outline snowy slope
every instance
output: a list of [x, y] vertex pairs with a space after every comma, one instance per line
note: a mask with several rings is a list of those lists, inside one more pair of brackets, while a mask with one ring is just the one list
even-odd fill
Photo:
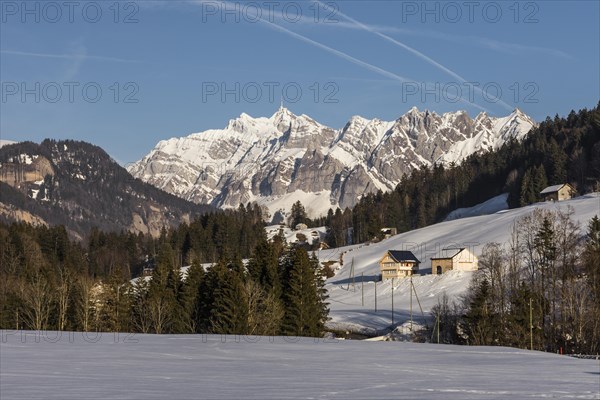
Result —
[[599, 399], [599, 382], [600, 366], [597, 360], [582, 360], [559, 355], [500, 347], [476, 347], [390, 342], [343, 341], [305, 338], [258, 337], [238, 338], [232, 336], [115, 334], [48, 333], [37, 341], [33, 332], [3, 332], [0, 347], [0, 397], [4, 400], [43, 400], [119, 399], [124, 400], [183, 399], [414, 399], [466, 400], [471, 399]]
[[446, 163], [459, 162], [463, 160], [470, 155], [478, 151], [498, 149], [504, 143], [511, 138], [521, 139], [532, 127], [532, 120], [519, 109], [515, 109], [513, 113], [506, 117], [493, 119], [490, 119], [486, 113], [481, 113], [475, 118], [476, 134], [464, 140], [454, 143], [448, 151], [442, 156], [441, 160]]
[[4, 146], [12, 144], [17, 143], [17, 142], [9, 140], [0, 139], [0, 148]]
[[471, 207], [463, 208], [459, 208], [449, 213], [445, 220], [448, 221], [461, 218], [477, 216], [491, 214], [504, 210], [508, 209], [508, 193], [506, 193], [501, 195], [497, 196], [477, 205]]
[[365, 193], [393, 190], [404, 175], [419, 167], [439, 162], [446, 163], [459, 162], [475, 152], [497, 148], [511, 138], [522, 139], [536, 123], [518, 109], [506, 117], [498, 118], [482, 113], [472, 119], [463, 111], [440, 114], [413, 108], [392, 122], [353, 116], [342, 129], [334, 129], [323, 125], [306, 115], [296, 115], [283, 107], [270, 117], [254, 117], [244, 114], [230, 121], [224, 129], [206, 131], [159, 142], [149, 154], [128, 168], [132, 175], [169, 192], [198, 203], [209, 203], [222, 208], [233, 207], [253, 201], [265, 206], [272, 215], [281, 210], [288, 211], [295, 201], [302, 200], [311, 216], [323, 215], [331, 208], [353, 206]]
[[[423, 273], [429, 273], [431, 257], [444, 247], [453, 246], [469, 247], [476, 255], [480, 255], [485, 244], [492, 242], [505, 243], [509, 240], [511, 227], [517, 219], [529, 214], [536, 208], [552, 210], [560, 209], [566, 211], [569, 206], [574, 210], [573, 219], [585, 228], [589, 220], [596, 214], [600, 215], [600, 194], [596, 193], [557, 203], [540, 203], [517, 209], [501, 211], [493, 214], [459, 219], [448, 221], [394, 236], [375, 244], [350, 246], [343, 248], [319, 251], [318, 256], [322, 262], [328, 261], [339, 262], [342, 255], [343, 264], [334, 277], [329, 279], [326, 286], [330, 297], [331, 320], [328, 325], [332, 328], [343, 329], [373, 335], [389, 327], [391, 323], [391, 281], [379, 282], [377, 286], [377, 296], [378, 312], [374, 312], [375, 294], [374, 281], [379, 272], [378, 262], [388, 249], [401, 250], [411, 250], [422, 263], [420, 267]], [[439, 297], [445, 292], [452, 298], [459, 296], [466, 290], [473, 273], [453, 271], [440, 276], [425, 275], [413, 277], [413, 281], [425, 314], [437, 303]], [[401, 324], [408, 319], [410, 310], [410, 294], [408, 280], [396, 280], [394, 293], [395, 325]], [[415, 318], [422, 322], [421, 313], [414, 297], [413, 310]], [[355, 285], [350, 287], [352, 263], [354, 269]], [[365, 279], [364, 291], [361, 290], [361, 273]], [[364, 294], [364, 307], [361, 303]]]

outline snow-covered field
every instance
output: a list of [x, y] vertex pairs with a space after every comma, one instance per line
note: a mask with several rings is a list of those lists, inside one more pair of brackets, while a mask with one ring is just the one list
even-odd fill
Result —
[[[425, 316], [445, 291], [452, 300], [464, 293], [468, 286], [473, 273], [453, 271], [440, 276], [429, 275], [431, 266], [430, 259], [444, 247], [468, 247], [479, 257], [485, 244], [492, 242], [505, 243], [509, 241], [512, 226], [517, 219], [529, 214], [536, 208], [566, 211], [568, 207], [572, 207], [574, 213], [572, 218], [585, 229], [589, 220], [596, 214], [600, 215], [600, 194], [594, 193], [558, 203], [539, 203], [526, 207], [510, 210], [503, 210], [492, 214], [451, 220], [391, 237], [378, 243], [351, 246], [317, 252], [320, 260], [338, 262], [336, 275], [328, 280], [326, 285], [330, 298], [330, 318], [329, 327], [340, 330], [347, 330], [372, 335], [382, 333], [392, 325], [392, 289], [390, 280], [377, 283], [377, 312], [375, 312], [375, 285], [374, 281], [379, 273], [379, 261], [387, 250], [411, 250], [422, 263], [420, 267], [422, 276], [414, 276], [413, 283]], [[410, 317], [410, 280], [394, 280], [394, 326], [405, 323]], [[423, 318], [415, 295], [412, 300], [414, 320], [423, 323]], [[474, 207], [480, 212], [484, 212], [486, 207]], [[354, 268], [354, 285], [352, 285], [351, 272]], [[364, 290], [361, 289], [361, 280], [364, 276]], [[343, 266], [339, 265], [340, 255], [343, 259]], [[499, 200], [487, 205], [498, 205]]]
[[375, 342], [255, 337], [237, 341], [234, 336], [170, 335], [136, 335], [129, 337], [105, 333], [99, 339], [92, 333], [85, 339], [82, 333], [64, 334], [49, 333], [37, 343], [33, 332], [3, 332], [0, 347], [0, 396], [1, 400], [24, 399], [104, 399], [289, 399], [293, 398], [316, 399], [528, 399], [537, 398], [600, 399], [600, 365], [598, 360], [584, 360], [544, 353], [498, 347], [473, 347], [393, 342]]

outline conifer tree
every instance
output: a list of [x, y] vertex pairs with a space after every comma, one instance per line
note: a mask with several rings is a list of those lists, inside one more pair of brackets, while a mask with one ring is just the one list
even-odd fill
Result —
[[310, 261], [315, 275], [317, 295], [315, 305], [315, 316], [316, 320], [315, 323], [318, 329], [319, 333], [323, 331], [325, 324], [329, 317], [329, 309], [327, 301], [329, 297], [325, 285], [325, 278], [326, 280], [325, 272], [319, 261], [319, 259], [313, 251]]
[[540, 303], [538, 297], [525, 282], [521, 282], [519, 286], [511, 293], [510, 302], [510, 311], [507, 317], [507, 325], [503, 331], [505, 334], [505, 345], [523, 348], [530, 348], [530, 319], [533, 321], [535, 339], [533, 345], [537, 345], [539, 341], [537, 338], [539, 330], [539, 322], [542, 316], [533, 310], [538, 310]]
[[196, 261], [194, 261], [188, 270], [186, 279], [183, 283], [181, 295], [181, 304], [184, 311], [186, 331], [193, 333], [198, 333], [201, 325], [200, 320], [202, 313], [201, 291], [202, 289], [206, 274], [204, 268]]
[[533, 169], [527, 169], [524, 174], [521, 183], [520, 196], [519, 200], [520, 206], [524, 206], [532, 203], [536, 201], [538, 196], [535, 190], [536, 185], [535, 185], [533, 173]]
[[183, 280], [179, 268], [169, 270], [167, 282], [166, 291], [168, 292], [168, 296], [171, 302], [170, 307], [170, 320], [169, 333], [189, 333], [189, 324], [187, 311], [185, 307], [185, 296], [183, 284]]
[[327, 312], [324, 294], [321, 290], [322, 286], [322, 276], [316, 259], [311, 260], [304, 249], [297, 247], [290, 250], [283, 256], [282, 265], [284, 316], [282, 323], [282, 333], [287, 335], [304, 336], [319, 336], [322, 332]]
[[278, 299], [281, 295], [281, 283], [279, 275], [279, 268], [278, 261], [279, 255], [275, 245], [264, 240], [257, 245], [254, 251], [254, 256], [249, 262], [247, 267], [251, 279], [260, 284], [267, 293], [273, 293]]
[[291, 209], [290, 222], [290, 227], [294, 227], [298, 224], [302, 223], [306, 223], [308, 220], [307, 214], [305, 208], [299, 200], [293, 204]]
[[228, 265], [222, 260], [210, 269], [208, 281], [211, 286], [212, 304], [210, 305], [209, 322], [209, 329], [211, 333], [234, 334], [247, 334], [247, 303], [244, 297], [244, 280], [241, 274], [239, 266], [234, 263]]
[[549, 271], [554, 267], [554, 263], [556, 259], [556, 254], [557, 250], [555, 240], [555, 233], [551, 222], [548, 216], [544, 216], [541, 226], [535, 236], [534, 242], [535, 248], [539, 258], [539, 271], [541, 275], [539, 279], [541, 284], [542, 294], [545, 294], [545, 287], [547, 282]]
[[533, 192], [535, 196], [536, 201], [540, 200], [540, 192], [545, 189], [548, 185], [548, 179], [547, 181], [546, 171], [543, 164], [540, 164], [538, 167], [534, 168], [533, 183]]
[[548, 163], [550, 171], [550, 182], [553, 184], [558, 184], [565, 183], [567, 179], [567, 155], [564, 150], [558, 144], [555, 138], [550, 138], [550, 144], [548, 153]]
[[174, 256], [173, 250], [168, 242], [163, 242], [157, 258], [157, 264], [153, 272], [148, 288], [148, 304], [152, 329], [157, 334], [169, 332], [173, 328], [173, 323], [179, 316], [177, 310], [177, 301], [175, 289], [180, 279], [174, 275], [179, 274], [179, 270], [175, 271]]
[[463, 318], [462, 323], [462, 327], [467, 337], [468, 343], [472, 345], [486, 345], [493, 344], [494, 330], [492, 315], [493, 309], [490, 303], [490, 291], [488, 279], [483, 279], [477, 286], [466, 313]]

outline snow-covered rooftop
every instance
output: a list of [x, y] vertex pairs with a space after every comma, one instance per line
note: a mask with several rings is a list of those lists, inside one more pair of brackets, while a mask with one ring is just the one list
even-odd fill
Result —
[[555, 185], [549, 186], [544, 189], [539, 193], [541, 194], [545, 194], [557, 192], [559, 190], [564, 186], [567, 184], [557, 184], [559, 185]]

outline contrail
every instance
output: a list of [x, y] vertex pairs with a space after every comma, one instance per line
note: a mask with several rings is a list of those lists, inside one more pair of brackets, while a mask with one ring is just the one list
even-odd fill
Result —
[[[354, 64], [365, 68], [371, 71], [400, 82], [405, 83], [413, 83], [417, 81], [407, 78], [381, 68], [369, 63], [356, 58], [348, 54], [333, 48], [295, 32], [288, 29], [280, 25], [263, 18], [259, 16], [258, 21], [265, 23], [270, 27], [304, 42], [313, 45], [350, 62]], [[459, 99], [460, 102], [471, 105], [483, 111], [488, 111], [487, 109], [465, 99], [461, 96]], [[207, 2], [209, 0], [197, 0], [193, 3], [200, 4]], [[218, 2], [222, 4], [232, 4], [223, 0]]]
[[[307, 43], [311, 44], [349, 61], [355, 64], [366, 68], [382, 75], [404, 83], [409, 82], [415, 82], [415, 81], [398, 75], [371, 64], [358, 59], [338, 50], [332, 48], [288, 29], [264, 19], [259, 19], [272, 27], [280, 31]], [[483, 111], [488, 111], [487, 109], [477, 104], [471, 102], [465, 99], [461, 96], [458, 100]]]
[[127, 63], [138, 62], [134, 60], [129, 60], [117, 58], [100, 56], [89, 55], [75, 54], [58, 54], [38, 53], [18, 51], [6, 50], [2, 50], [0, 53], [13, 55], [35, 57], [47, 58], [66, 59], [87, 59], [96, 60], [118, 62]]
[[372, 71], [401, 82], [413, 82], [413, 80], [406, 78], [366, 62], [349, 55], [343, 52], [311, 39], [267, 20], [262, 19], [260, 20], [268, 24], [272, 27], [282, 32], [307, 43], [311, 44], [337, 56], [347, 60], [355, 64], [366, 68]]
[[[279, 31], [300, 40], [304, 42], [320, 48], [328, 52], [355, 64], [392, 79], [402, 82], [413, 82], [413, 80], [406, 78], [356, 58], [348, 54], [330, 47], [307, 37], [292, 31], [282, 26], [265, 19], [261, 15], [258, 20]], [[213, 1], [205, 0], [197, 0], [193, 3], [214, 3]], [[231, 4], [230, 2], [222, 0], [217, 2], [223, 4]]]
[[[336, 9], [335, 10], [318, 0], [312, 0], [329, 11], [334, 11], [343, 17], [361, 28], [386, 40], [408, 51], [455, 78], [463, 83], [467, 83], [467, 80], [453, 71], [419, 51], [393, 38], [388, 36], [361, 22]], [[512, 107], [500, 99], [498, 99], [498, 103], [510, 111], [514, 108]], [[473, 85], [473, 87], [481, 93], [484, 91], [478, 87]]]

